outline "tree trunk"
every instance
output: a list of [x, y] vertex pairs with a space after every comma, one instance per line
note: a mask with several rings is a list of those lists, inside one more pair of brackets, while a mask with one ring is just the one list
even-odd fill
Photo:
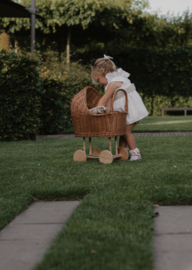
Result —
[[61, 61], [61, 38], [58, 39], [58, 45], [57, 43], [58, 47], [58, 58], [60, 63]]
[[67, 51], [67, 64], [70, 64], [70, 48], [71, 34], [71, 28], [70, 26], [68, 30], [67, 43], [67, 49], [66, 47]]
[[14, 45], [14, 49], [15, 53], [18, 53], [18, 43], [16, 39], [15, 38]]

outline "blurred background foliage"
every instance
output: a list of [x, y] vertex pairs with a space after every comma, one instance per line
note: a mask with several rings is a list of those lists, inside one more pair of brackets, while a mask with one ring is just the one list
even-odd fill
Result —
[[[41, 85], [40, 99], [42, 99], [40, 113], [40, 124], [38, 132], [47, 134], [60, 133], [71, 125], [70, 114], [70, 103], [73, 96], [87, 85], [92, 85], [90, 78], [90, 71], [94, 61], [105, 53], [114, 57], [114, 61], [118, 67], [122, 67], [131, 74], [130, 78], [143, 98], [146, 105], [151, 115], [160, 115], [161, 107], [192, 107], [192, 15], [187, 9], [182, 15], [174, 16], [170, 15], [160, 16], [156, 13], [150, 14], [145, 10], [148, 5], [148, 0], [36, 0], [36, 6], [43, 19], [36, 19], [36, 51], [33, 57], [39, 64], [38, 74]], [[0, 18], [0, 30], [8, 34], [10, 39], [8, 50], [12, 51], [30, 58], [30, 19], [22, 18]], [[31, 0], [15, 1], [27, 7], [31, 5]], [[96, 85], [97, 90], [102, 94], [104, 89]]]
[[[111, 46], [118, 46], [118, 49], [123, 50], [130, 48], [140, 47], [158, 50], [161, 49], [167, 49], [192, 46], [192, 15], [187, 11], [179, 16], [158, 16], [158, 14], [149, 14], [144, 9], [149, 5], [146, 0], [139, 1], [137, 0], [43, 0], [36, 0], [36, 5], [40, 15], [45, 19], [43, 20], [36, 20], [36, 50], [42, 53], [51, 50], [58, 51], [59, 55], [66, 53], [66, 44], [68, 35], [71, 35], [72, 54], [80, 50], [89, 50], [89, 44], [101, 47], [101, 49], [107, 53]], [[13, 47], [16, 40], [21, 51], [29, 51], [30, 37], [30, 19], [24, 18], [0, 18], [0, 25], [6, 32], [11, 34]], [[31, 4], [31, 0], [22, 0], [18, 2], [28, 8]]]

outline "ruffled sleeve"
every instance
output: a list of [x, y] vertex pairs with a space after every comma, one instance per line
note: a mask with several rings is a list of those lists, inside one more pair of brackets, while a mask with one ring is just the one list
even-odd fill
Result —
[[106, 74], [106, 76], [105, 76], [108, 82], [108, 85], [111, 81], [115, 81], [115, 78], [119, 77], [118, 78], [122, 77], [127, 79], [130, 75], [129, 73], [125, 71], [121, 68], [120, 67], [117, 71], [110, 73]]
[[131, 75], [129, 73], [125, 71], [121, 68], [118, 69], [118, 70], [111, 73], [106, 74], [105, 76], [107, 80], [108, 83], [105, 88], [105, 90], [106, 92], [108, 87], [111, 82], [116, 81], [123, 82], [123, 86], [122, 84], [121, 88], [125, 86], [127, 86], [131, 84], [130, 80], [127, 78]]

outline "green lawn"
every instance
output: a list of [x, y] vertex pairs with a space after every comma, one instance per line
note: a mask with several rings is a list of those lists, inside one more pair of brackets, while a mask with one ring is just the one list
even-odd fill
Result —
[[146, 117], [146, 118], [142, 120], [142, 122], [135, 126], [134, 131], [135, 132], [155, 132], [178, 131], [192, 131], [192, 116], [171, 116], [167, 117]]
[[[133, 132], [155, 132], [181, 131], [192, 131], [192, 116], [167, 116], [163, 117], [147, 117], [142, 120], [138, 125], [136, 125]], [[70, 133], [74, 133], [73, 128], [70, 128], [63, 132], [68, 134]]]
[[[142, 160], [134, 162], [126, 161], [116, 161], [111, 164], [105, 165], [96, 160], [89, 160], [84, 163], [74, 163], [72, 158], [75, 151], [82, 148], [82, 138], [68, 139], [46, 139], [36, 142], [18, 142], [0, 143], [0, 227], [2, 228], [15, 216], [28, 207], [35, 198], [42, 199], [70, 199], [83, 198], [82, 202], [74, 212], [67, 224], [57, 236], [43, 260], [35, 269], [40, 270], [98, 270], [102, 269], [139, 270], [151, 270], [152, 262], [153, 204], [178, 205], [192, 204], [192, 136], [175, 136], [173, 137], [136, 137], [137, 144], [142, 154]], [[103, 150], [108, 148], [108, 140], [104, 138], [93, 139], [93, 146], [99, 147]]]

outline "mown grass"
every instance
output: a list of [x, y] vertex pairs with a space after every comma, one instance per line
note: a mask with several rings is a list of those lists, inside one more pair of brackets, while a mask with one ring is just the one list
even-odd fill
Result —
[[[192, 116], [177, 116], [153, 117], [150, 116], [145, 118], [140, 122], [142, 123], [137, 124], [134, 129], [133, 132], [160, 132], [179, 131], [192, 131]], [[73, 127], [68, 129], [63, 132], [63, 133], [67, 134], [74, 133]]]
[[142, 122], [135, 126], [134, 131], [135, 132], [160, 132], [179, 131], [192, 131], [192, 116], [166, 116], [164, 117], [147, 117], [141, 121]]
[[[72, 159], [74, 152], [78, 149], [82, 149], [82, 139], [46, 139], [36, 142], [20, 142], [0, 143], [1, 152], [0, 163], [0, 227], [2, 228], [15, 216], [28, 207], [34, 198], [43, 199], [79, 198], [84, 197], [81, 203], [74, 212], [54, 241], [42, 261], [35, 269], [40, 270], [61, 270], [65, 269], [82, 270], [116, 269], [129, 270], [150, 270], [152, 265], [152, 250], [153, 204], [176, 205], [192, 204], [192, 136], [175, 137], [136, 137], [138, 147], [142, 155], [142, 160], [136, 162], [124, 161], [117, 161], [108, 165], [101, 164], [98, 160], [89, 160], [84, 163], [74, 163]], [[104, 138], [93, 139], [93, 146], [99, 147], [103, 150], [108, 148], [108, 140]]]

